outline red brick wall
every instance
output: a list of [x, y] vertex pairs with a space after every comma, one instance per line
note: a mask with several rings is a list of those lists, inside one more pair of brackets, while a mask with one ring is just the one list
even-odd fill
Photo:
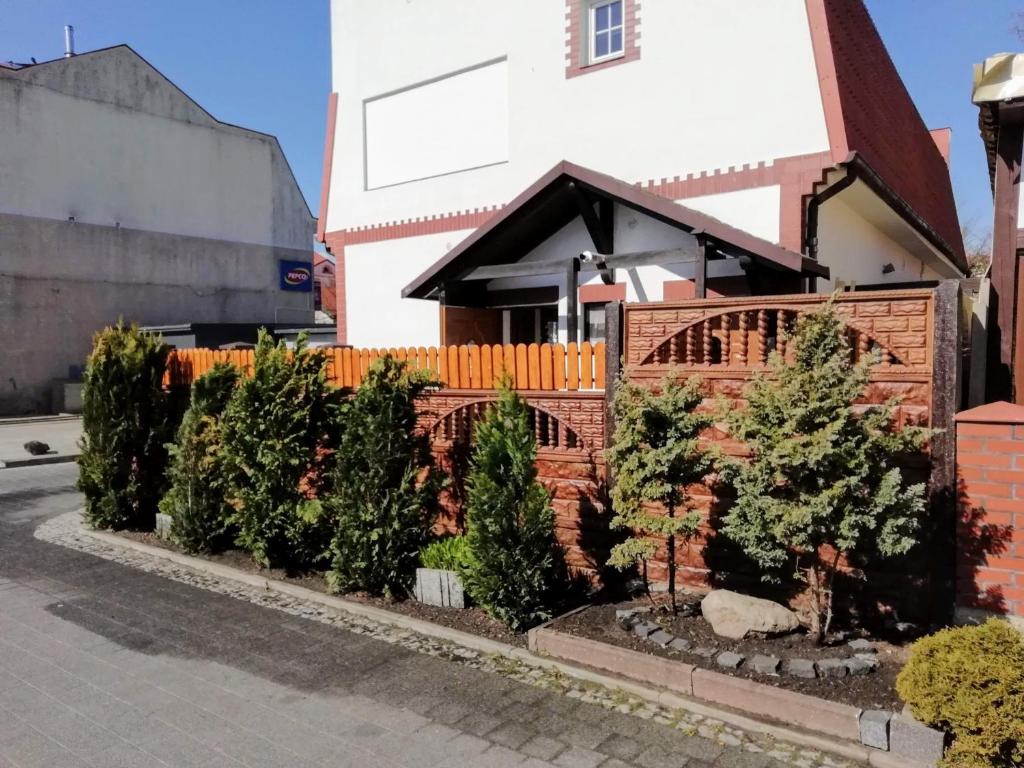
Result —
[[993, 403], [958, 414], [956, 418], [957, 468], [959, 491], [958, 519], [957, 608], [962, 618], [975, 618], [974, 611], [1024, 618], [1024, 407], [1005, 403]]

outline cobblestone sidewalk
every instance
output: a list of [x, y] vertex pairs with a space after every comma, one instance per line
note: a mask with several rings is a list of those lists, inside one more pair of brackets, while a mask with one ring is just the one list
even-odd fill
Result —
[[[100, 542], [81, 530], [78, 513], [67, 513], [43, 522], [35, 531], [36, 538], [184, 584], [263, 607], [457, 665], [464, 673], [451, 673], [455, 681], [434, 680], [437, 690], [431, 692], [429, 679], [397, 699], [424, 720], [420, 727], [456, 740], [459, 732], [480, 740], [479, 746], [496, 756], [477, 762], [469, 761], [452, 765], [498, 765], [497, 753], [513, 764], [529, 759], [564, 766], [692, 766], [711, 765], [736, 768], [782, 765], [835, 768], [851, 764], [814, 750], [804, 749], [736, 729], [722, 722], [683, 710], [672, 710], [621, 692], [594, 685], [504, 657], [489, 655], [268, 590], [262, 590], [172, 563], [160, 558]], [[456, 682], [465, 674], [505, 680], [497, 694], [488, 694], [484, 685], [464, 687]], [[378, 684], [368, 677], [361, 685], [370, 691], [391, 685], [393, 676], [381, 672]], [[435, 669], [433, 675], [450, 674], [443, 669]]]

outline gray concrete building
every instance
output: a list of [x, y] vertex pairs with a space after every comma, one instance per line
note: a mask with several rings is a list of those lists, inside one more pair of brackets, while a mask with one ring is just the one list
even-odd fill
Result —
[[49, 410], [52, 383], [84, 363], [93, 332], [121, 317], [146, 326], [191, 323], [307, 324], [313, 322], [313, 294], [282, 289], [281, 261], [311, 262], [315, 223], [276, 137], [217, 121], [130, 47], [122, 45], [34, 65], [0, 64], [0, 415]]

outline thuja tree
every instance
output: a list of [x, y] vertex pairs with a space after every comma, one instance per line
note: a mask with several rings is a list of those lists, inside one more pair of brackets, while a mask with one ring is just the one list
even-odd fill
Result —
[[467, 544], [470, 555], [463, 579], [469, 595], [491, 615], [515, 630], [521, 630], [550, 618], [566, 584], [565, 566], [554, 535], [554, 515], [547, 490], [537, 482], [535, 438], [529, 422], [527, 404], [508, 385], [506, 380], [495, 403], [476, 426], [474, 445], [467, 482]]
[[797, 573], [805, 581], [811, 604], [810, 629], [820, 641], [828, 631], [832, 617], [835, 578], [840, 559], [854, 551], [883, 556], [904, 554], [912, 547], [925, 504], [925, 485], [907, 483], [897, 463], [899, 457], [920, 448], [929, 435], [924, 428], [895, 429], [891, 403], [858, 409], [853, 404], [864, 393], [875, 358], [867, 356], [854, 364], [843, 324], [830, 303], [818, 311], [802, 315], [789, 342], [796, 347], [791, 362], [774, 353], [768, 375], [756, 378], [746, 388], [747, 407], [726, 411], [733, 436], [747, 444], [751, 452], [750, 460], [732, 463], [726, 473], [736, 488], [736, 501], [724, 519], [723, 531], [763, 568], [778, 569], [795, 556]]
[[227, 542], [231, 507], [228, 502], [226, 477], [222, 452], [221, 417], [233, 394], [240, 374], [234, 366], [218, 362], [211, 370], [197, 379], [192, 386], [189, 406], [178, 430], [176, 441], [170, 446], [171, 462], [168, 474], [171, 486], [160, 503], [160, 510], [171, 517], [171, 536], [186, 552], [207, 552], [219, 550]]
[[95, 335], [84, 375], [81, 448], [78, 485], [85, 497], [87, 523], [98, 528], [151, 530], [163, 486], [167, 455], [165, 444], [170, 437], [173, 429], [168, 399], [162, 385], [169, 348], [157, 337], [119, 321], [115, 326], [106, 328]]
[[442, 477], [434, 468], [428, 438], [416, 430], [416, 399], [433, 383], [426, 372], [409, 370], [405, 364], [388, 356], [376, 360], [351, 400], [344, 406], [339, 444], [332, 460], [331, 489], [324, 501], [324, 510], [334, 530], [331, 546], [331, 567], [327, 584], [335, 591], [358, 589], [375, 594], [400, 595], [408, 591], [417, 566], [419, 551], [430, 538]]
[[342, 392], [327, 382], [327, 360], [323, 353], [307, 348], [305, 335], [300, 335], [294, 349], [288, 349], [283, 342], [275, 344], [269, 334], [261, 330], [254, 355], [253, 376], [241, 380], [223, 416], [222, 433], [225, 466], [230, 474], [230, 499], [236, 510], [231, 521], [237, 528], [237, 543], [262, 566], [310, 567], [325, 558], [328, 538], [317, 499], [326, 477], [326, 464], [337, 430], [337, 418]]
[[[685, 489], [687, 485], [700, 482], [713, 468], [713, 455], [699, 445], [699, 434], [713, 423], [712, 415], [696, 411], [703, 399], [701, 382], [695, 377], [681, 383], [669, 377], [657, 392], [623, 380], [617, 387], [613, 404], [615, 419], [614, 445], [605, 453], [614, 478], [611, 494], [615, 514], [611, 527], [630, 531], [632, 535], [612, 549], [609, 564], [622, 569], [641, 563], [646, 584], [647, 564], [664, 541], [667, 550], [668, 584], [672, 610], [676, 611], [676, 539], [688, 540], [697, 533], [701, 520], [699, 513], [692, 510]], [[664, 512], [656, 511], [659, 504]]]

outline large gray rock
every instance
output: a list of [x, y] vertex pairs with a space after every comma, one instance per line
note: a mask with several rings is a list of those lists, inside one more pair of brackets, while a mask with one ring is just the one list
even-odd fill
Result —
[[767, 600], [744, 595], [727, 590], [714, 590], [703, 599], [701, 605], [702, 614], [708, 620], [716, 634], [731, 639], [741, 639], [753, 634], [772, 636], [783, 635], [795, 631], [800, 625], [796, 614], [780, 604]]

